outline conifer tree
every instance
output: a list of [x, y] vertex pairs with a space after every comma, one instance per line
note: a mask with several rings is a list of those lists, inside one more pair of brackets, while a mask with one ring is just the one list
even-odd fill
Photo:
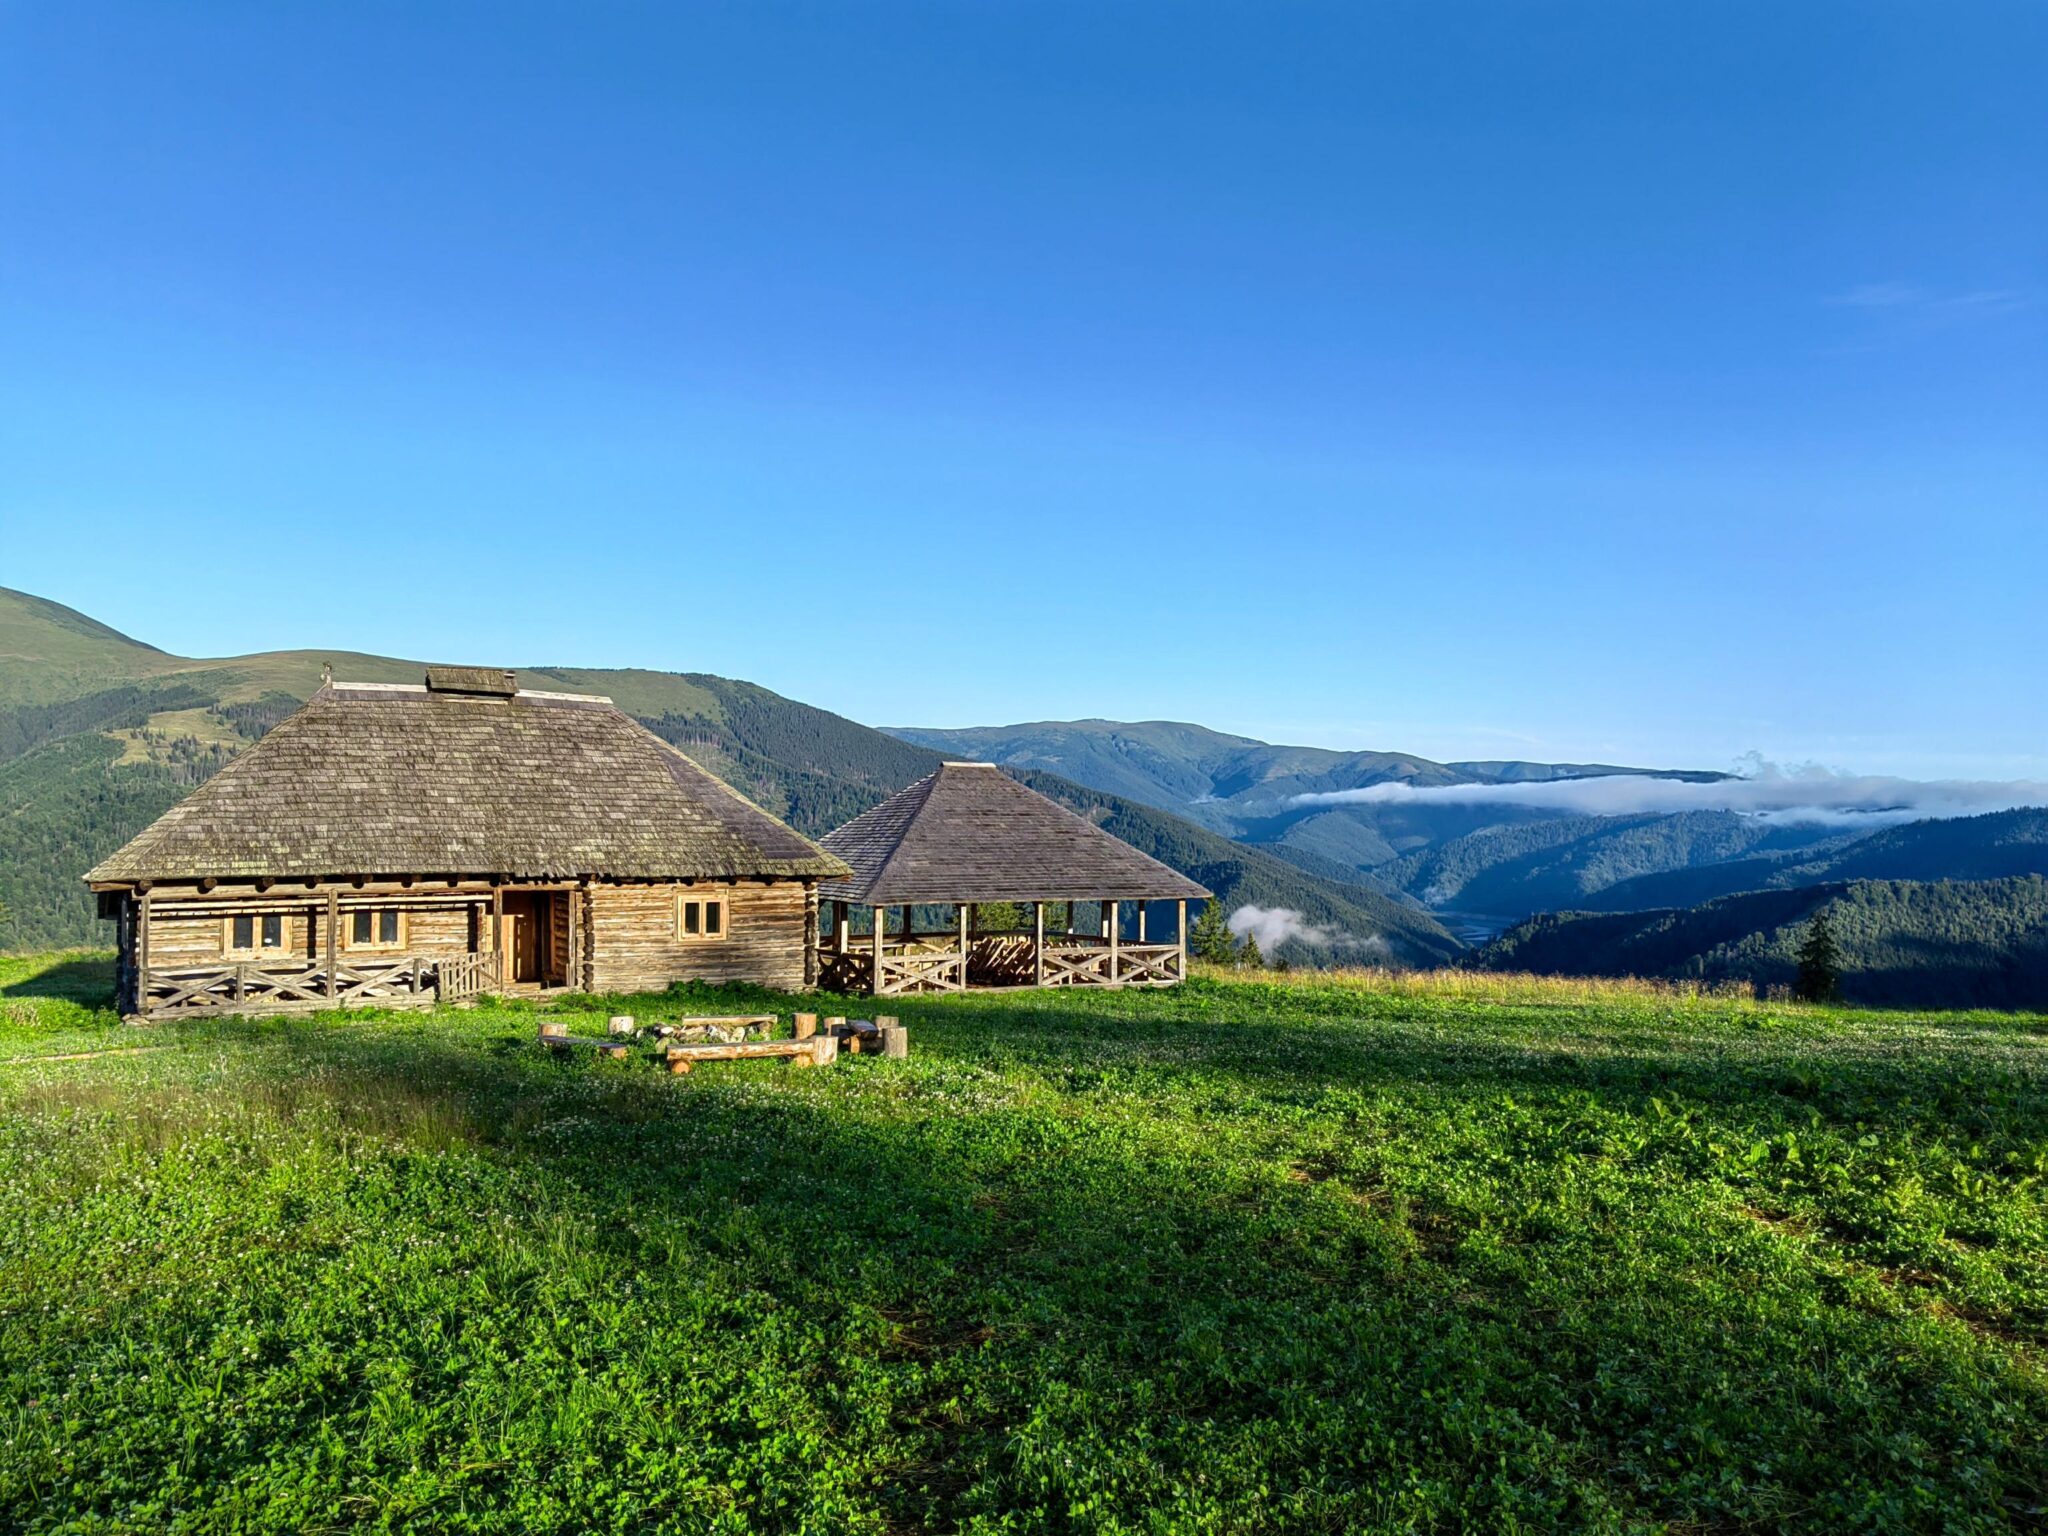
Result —
[[1820, 1003], [1838, 1001], [1840, 997], [1841, 954], [1825, 911], [1820, 911], [1809, 921], [1799, 952], [1795, 996], [1803, 1001]]
[[1220, 898], [1210, 898], [1190, 930], [1189, 947], [1196, 959], [1212, 963], [1230, 964], [1234, 958], [1232, 939], [1225, 921]]
[[1252, 968], [1264, 968], [1264, 958], [1257, 941], [1255, 933], [1247, 931], [1243, 945], [1237, 955], [1237, 964]]

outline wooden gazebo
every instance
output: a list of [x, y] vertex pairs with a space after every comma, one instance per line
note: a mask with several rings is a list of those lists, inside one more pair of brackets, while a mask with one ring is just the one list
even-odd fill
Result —
[[[818, 895], [830, 929], [820, 934], [817, 974], [824, 985], [877, 995], [963, 990], [971, 986], [1170, 985], [1186, 978], [1186, 902], [1211, 896], [1202, 886], [1016, 781], [991, 763], [950, 763], [822, 839], [822, 847], [851, 866], [850, 876], [821, 882]], [[1147, 935], [1147, 903], [1173, 902], [1176, 921], [1170, 942]], [[1031, 910], [1031, 926], [983, 926], [977, 912], [994, 904]], [[953, 922], [945, 929], [916, 929], [918, 909], [953, 907]], [[1097, 907], [1095, 931], [1074, 931], [1071, 913], [1076, 902]], [[1126, 938], [1121, 921], [1125, 902], [1136, 902], [1134, 935]], [[854, 934], [852, 915], [860, 907], [870, 914], [866, 932]], [[1064, 913], [1048, 934], [1048, 904]]]

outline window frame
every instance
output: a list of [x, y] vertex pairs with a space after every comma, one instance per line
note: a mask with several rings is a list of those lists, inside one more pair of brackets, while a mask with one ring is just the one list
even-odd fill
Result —
[[[288, 953], [290, 936], [286, 921], [287, 914], [280, 912], [228, 913], [221, 918], [221, 951], [224, 956], [237, 959], [259, 959]], [[247, 919], [251, 924], [251, 943], [246, 946], [237, 945], [234, 936], [235, 923]], [[272, 920], [277, 922], [278, 938], [274, 945], [266, 942], [265, 926]]]
[[[678, 891], [674, 919], [675, 941], [685, 944], [715, 943], [730, 937], [731, 904], [728, 895], [696, 893], [686, 889]], [[691, 907], [698, 908], [698, 930], [693, 932], [688, 930], [686, 912]], [[706, 919], [709, 913], [716, 913], [715, 922]]]
[[[342, 909], [341, 947], [354, 952], [367, 953], [389, 953], [403, 951], [408, 947], [409, 935], [408, 914], [402, 906], [359, 906]], [[386, 913], [396, 917], [396, 937], [388, 942], [376, 936]], [[359, 940], [354, 936], [358, 917], [368, 917], [371, 921], [371, 939]]]

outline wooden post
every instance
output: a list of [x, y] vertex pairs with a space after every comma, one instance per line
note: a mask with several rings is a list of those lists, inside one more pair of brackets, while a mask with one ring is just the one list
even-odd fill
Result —
[[1147, 903], [1141, 898], [1137, 903], [1136, 916], [1136, 935], [1138, 942], [1145, 943], [1147, 936]]
[[805, 936], [803, 983], [806, 990], [814, 990], [818, 983], [822, 938], [820, 922], [820, 907], [816, 882], [805, 881], [805, 904], [804, 932]]
[[873, 907], [871, 995], [882, 995], [883, 951], [886, 922], [885, 909], [879, 906]]
[[1043, 901], [1034, 901], [1034, 946], [1033, 950], [1034, 966], [1034, 986], [1044, 985], [1044, 948], [1045, 938], [1044, 905]]
[[149, 939], [152, 892], [145, 886], [141, 891], [136, 913], [136, 1012], [146, 1013], [150, 979], [149, 964]]
[[132, 962], [129, 919], [129, 896], [122, 891], [116, 911], [117, 958], [116, 963], [116, 1007], [118, 1012], [126, 1013], [134, 1011], [129, 999], [129, 972]]
[[850, 903], [843, 899], [835, 899], [833, 903], [834, 911], [834, 933], [836, 954], [845, 955], [850, 951]]
[[567, 952], [564, 981], [566, 986], [582, 990], [582, 946], [581, 942], [582, 892], [573, 888], [566, 896], [567, 912]]
[[962, 904], [958, 910], [959, 956], [959, 990], [966, 990], [969, 952], [970, 906]]
[[1119, 928], [1120, 902], [1113, 899], [1102, 903], [1104, 925], [1109, 947], [1109, 980], [1113, 984], [1120, 980], [1120, 935]]
[[881, 1033], [883, 1055], [885, 1059], [903, 1060], [907, 1058], [907, 1031], [896, 1019], [879, 1017], [876, 1021]]
[[799, 1012], [794, 1015], [794, 1038], [799, 1041], [807, 1040], [812, 1038], [817, 1034], [818, 1016], [814, 1013]]
[[1176, 929], [1177, 951], [1177, 979], [1185, 980], [1187, 973], [1187, 902], [1184, 897], [1177, 900], [1177, 920]]
[[327, 892], [325, 922], [326, 976], [326, 994], [331, 1006], [338, 1006], [338, 940], [339, 918], [338, 892], [331, 886]]

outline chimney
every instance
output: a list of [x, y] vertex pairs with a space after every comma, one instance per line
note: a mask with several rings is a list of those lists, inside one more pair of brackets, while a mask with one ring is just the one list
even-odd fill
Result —
[[512, 670], [486, 667], [429, 667], [424, 677], [428, 693], [509, 698], [517, 692], [516, 676]]

